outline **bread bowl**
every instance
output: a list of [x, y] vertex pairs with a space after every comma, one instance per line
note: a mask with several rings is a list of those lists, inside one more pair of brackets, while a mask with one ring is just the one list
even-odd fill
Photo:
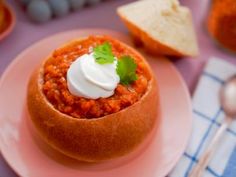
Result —
[[[42, 63], [32, 74], [28, 84], [27, 99], [28, 110], [33, 124], [41, 138], [50, 146], [68, 156], [81, 161], [92, 162], [97, 162], [117, 158], [125, 155], [135, 150], [141, 144], [154, 128], [159, 116], [158, 109], [159, 100], [156, 80], [151, 69], [145, 59], [136, 51], [132, 48], [121, 42], [108, 36], [101, 36], [90, 36], [82, 39], [78, 39], [68, 43], [56, 50], [47, 58]], [[137, 65], [136, 73], [138, 78], [129, 85], [118, 84], [113, 94], [106, 98], [96, 98], [98, 99], [85, 98], [73, 95], [68, 88], [66, 74], [77, 57], [89, 52], [92, 48], [105, 42], [110, 42], [115, 57], [119, 58], [119, 55], [131, 55]], [[53, 68], [60, 72], [51, 71]], [[74, 99], [73, 103], [69, 102]], [[68, 105], [72, 107], [68, 109]], [[119, 110], [116, 106], [119, 105]]]

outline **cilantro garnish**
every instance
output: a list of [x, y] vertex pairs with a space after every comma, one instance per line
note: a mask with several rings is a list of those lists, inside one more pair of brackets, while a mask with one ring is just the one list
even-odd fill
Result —
[[[124, 85], [128, 85], [134, 81], [137, 80], [136, 70], [137, 66], [134, 60], [129, 56], [122, 56], [117, 62], [117, 66], [116, 71], [120, 78], [120, 83]], [[115, 60], [114, 56], [112, 52], [112, 48], [110, 43], [106, 42], [102, 44], [95, 47], [93, 51], [94, 51], [94, 53], [95, 61], [100, 64], [110, 64], [114, 62]]]
[[105, 42], [104, 44], [96, 46], [94, 49], [94, 53], [95, 61], [100, 64], [106, 64], [113, 63], [115, 59], [113, 54], [112, 52], [112, 48], [110, 44], [111, 43]]
[[129, 56], [122, 56], [118, 61], [116, 71], [120, 78], [121, 85], [122, 84], [127, 85], [131, 83], [136, 80], [137, 80], [136, 70], [137, 66], [133, 59]]

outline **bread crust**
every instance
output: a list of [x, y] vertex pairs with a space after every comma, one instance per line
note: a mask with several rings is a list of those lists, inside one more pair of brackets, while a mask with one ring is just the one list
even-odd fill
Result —
[[[151, 75], [151, 79], [149, 82], [147, 90], [140, 100], [128, 107], [118, 112], [98, 118], [88, 119], [77, 119], [62, 113], [55, 109], [42, 92], [43, 76], [43, 69], [44, 63], [41, 64], [32, 74], [28, 84], [27, 101], [28, 109], [32, 122], [40, 136], [44, 140], [52, 147], [66, 155], [81, 161], [96, 162], [107, 160], [122, 156], [134, 150], [137, 146], [141, 144], [155, 126], [155, 124], [159, 118], [159, 99], [156, 80], [149, 66], [143, 58]], [[133, 52], [137, 53], [133, 48]]]
[[124, 17], [120, 14], [119, 14], [122, 19], [126, 25], [128, 29], [129, 29], [134, 40], [139, 40], [144, 46], [146, 50], [152, 54], [159, 55], [165, 55], [182, 57], [187, 55], [181, 52], [162, 43], [157, 40], [153, 39], [147, 32], [143, 31], [136, 26], [130, 22]]

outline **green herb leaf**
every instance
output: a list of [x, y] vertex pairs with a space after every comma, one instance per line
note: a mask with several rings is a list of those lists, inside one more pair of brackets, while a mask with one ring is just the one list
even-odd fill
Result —
[[128, 85], [134, 81], [137, 80], [136, 70], [137, 66], [134, 60], [129, 56], [124, 56], [122, 57], [118, 60], [117, 67], [116, 71], [120, 78], [120, 83], [125, 84], [123, 85]]
[[113, 54], [112, 52], [112, 48], [110, 44], [111, 43], [106, 42], [105, 43], [94, 48], [94, 56], [97, 63], [102, 64], [106, 64], [113, 63], [115, 59]]

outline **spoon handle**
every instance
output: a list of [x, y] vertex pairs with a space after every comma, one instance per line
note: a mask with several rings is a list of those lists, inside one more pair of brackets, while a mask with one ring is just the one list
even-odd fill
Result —
[[227, 117], [226, 117], [225, 121], [222, 123], [220, 127], [217, 131], [212, 140], [208, 146], [205, 152], [204, 151], [198, 162], [191, 172], [189, 176], [190, 177], [202, 177], [202, 174], [206, 168], [209, 163], [210, 160], [212, 156], [213, 155], [219, 141], [222, 136], [222, 135], [229, 125], [232, 120], [231, 118]]

